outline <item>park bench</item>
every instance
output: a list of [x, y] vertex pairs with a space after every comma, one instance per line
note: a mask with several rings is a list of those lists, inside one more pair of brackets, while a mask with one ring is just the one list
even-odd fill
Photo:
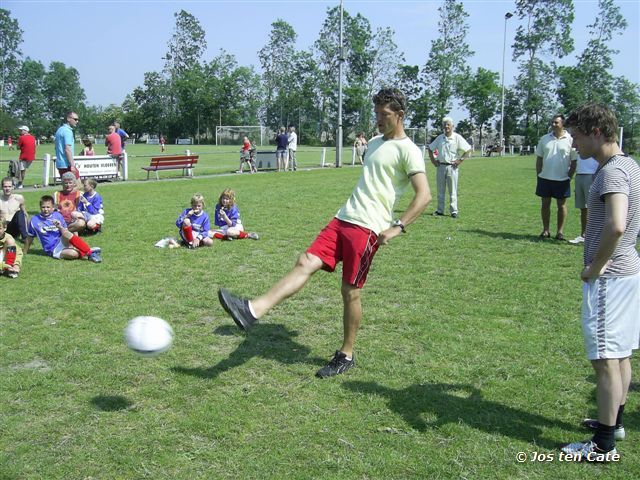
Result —
[[192, 170], [200, 157], [197, 155], [182, 155], [178, 156], [163, 156], [151, 158], [150, 166], [140, 168], [147, 171], [147, 180], [149, 179], [149, 175], [152, 170], [156, 173], [156, 179], [159, 180], [158, 171], [163, 170], [183, 170], [183, 175], [188, 176], [193, 176]]

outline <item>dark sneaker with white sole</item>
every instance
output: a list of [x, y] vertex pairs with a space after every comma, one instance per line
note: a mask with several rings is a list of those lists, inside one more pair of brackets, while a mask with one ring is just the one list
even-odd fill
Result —
[[243, 330], [247, 331], [257, 320], [252, 314], [249, 307], [249, 301], [245, 299], [232, 295], [229, 291], [221, 287], [218, 292], [218, 296], [220, 303], [228, 314], [229, 314], [237, 325], [239, 327]]
[[581, 461], [597, 463], [605, 463], [619, 460], [619, 455], [615, 447], [607, 452], [602, 450], [591, 440], [581, 442], [576, 442], [565, 445], [560, 450], [566, 454], [571, 456], [573, 461]]
[[317, 371], [316, 376], [320, 378], [325, 378], [337, 375], [345, 372], [354, 366], [355, 366], [355, 362], [354, 358], [348, 360], [346, 354], [340, 351], [336, 351], [334, 356], [328, 364]]
[[[588, 418], [582, 421], [582, 426], [590, 430], [594, 431], [598, 429], [599, 423], [597, 419], [592, 419]], [[623, 425], [616, 425], [614, 432], [614, 440], [623, 440], [625, 437], [625, 430]]]

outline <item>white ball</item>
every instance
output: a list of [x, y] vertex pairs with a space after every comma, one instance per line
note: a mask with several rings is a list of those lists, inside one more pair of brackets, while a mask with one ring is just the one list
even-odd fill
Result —
[[170, 348], [173, 338], [173, 331], [170, 325], [164, 320], [156, 317], [148, 316], [139, 316], [132, 319], [128, 324], [125, 330], [125, 337], [128, 347], [143, 356], [150, 357], [156, 356]]

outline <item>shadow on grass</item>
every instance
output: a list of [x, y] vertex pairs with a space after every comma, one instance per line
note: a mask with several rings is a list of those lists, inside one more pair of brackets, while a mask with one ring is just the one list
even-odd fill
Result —
[[100, 395], [92, 398], [91, 402], [98, 410], [111, 412], [116, 411], [125, 410], [129, 408], [133, 405], [132, 402], [125, 397], [121, 396], [110, 396]]
[[544, 241], [553, 244], [561, 244], [567, 242], [563, 242], [553, 239], [555, 238], [549, 238], [544, 240], [540, 239], [538, 235], [519, 234], [515, 233], [507, 232], [501, 232], [478, 229], [467, 229], [463, 231], [465, 231], [474, 234], [483, 235], [492, 238], [497, 238], [505, 240], [520, 240], [534, 242], [540, 242]]
[[[258, 323], [252, 327], [241, 344], [228, 357], [217, 364], [207, 368], [196, 367], [192, 368], [177, 366], [170, 369], [175, 372], [209, 379], [213, 379], [232, 368], [238, 367], [254, 357], [259, 357], [276, 361], [283, 364], [307, 363], [314, 365], [321, 365], [327, 362], [326, 358], [309, 358], [310, 348], [291, 340], [299, 334], [279, 324], [262, 324]], [[213, 332], [219, 335], [226, 335], [237, 334], [237, 327], [229, 326], [220, 326]]]
[[542, 437], [543, 428], [560, 428], [571, 431], [575, 429], [575, 425], [571, 425], [557, 420], [553, 420], [515, 408], [509, 407], [493, 401], [483, 399], [481, 391], [471, 385], [455, 384], [425, 384], [415, 385], [399, 390], [388, 388], [373, 382], [355, 382], [342, 383], [345, 387], [357, 393], [378, 395], [387, 398], [390, 408], [401, 415], [407, 423], [417, 430], [423, 431], [451, 423], [456, 424], [461, 422], [473, 428], [492, 434], [498, 434], [553, 449], [559, 447], [559, 442], [555, 442]]

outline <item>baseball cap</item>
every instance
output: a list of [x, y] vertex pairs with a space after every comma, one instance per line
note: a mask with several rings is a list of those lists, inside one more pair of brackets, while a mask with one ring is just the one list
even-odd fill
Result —
[[22, 126], [17, 129], [21, 131], [23, 130], [27, 132], [29, 132], [29, 128], [26, 126]]

